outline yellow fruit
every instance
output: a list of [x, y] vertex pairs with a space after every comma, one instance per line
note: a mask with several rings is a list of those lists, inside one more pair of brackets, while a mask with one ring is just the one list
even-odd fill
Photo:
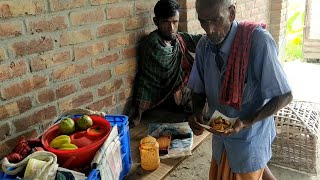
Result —
[[67, 143], [70, 144], [71, 140], [69, 136], [67, 135], [62, 135], [58, 136], [51, 141], [49, 145], [50, 145], [50, 147], [54, 148], [58, 148], [63, 144]]
[[90, 116], [86, 115], [82, 115], [84, 116], [81, 116], [77, 122], [77, 127], [81, 130], [85, 130], [92, 126], [93, 124], [93, 122]]
[[62, 150], [71, 150], [78, 149], [78, 147], [74, 144], [68, 143], [64, 143], [66, 144], [63, 144], [57, 149]]
[[59, 131], [63, 134], [70, 134], [74, 132], [75, 130], [75, 124], [73, 120], [74, 119], [72, 119], [68, 117], [63, 119], [59, 122]]

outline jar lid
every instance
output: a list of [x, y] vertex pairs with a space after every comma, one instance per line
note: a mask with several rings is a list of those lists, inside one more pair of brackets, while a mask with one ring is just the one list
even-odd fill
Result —
[[140, 144], [140, 148], [144, 148], [146, 149], [153, 148], [153, 146], [157, 146], [158, 144], [157, 140], [153, 137], [151, 136], [146, 136], [148, 137], [143, 137], [145, 138], [141, 139]]

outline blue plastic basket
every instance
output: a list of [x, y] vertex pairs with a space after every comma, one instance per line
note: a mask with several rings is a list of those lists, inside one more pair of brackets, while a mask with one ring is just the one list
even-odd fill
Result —
[[[117, 123], [119, 140], [121, 143], [121, 150], [122, 166], [122, 170], [120, 174], [120, 178], [118, 179], [122, 180], [129, 172], [132, 164], [132, 160], [130, 146], [130, 139], [129, 126], [128, 117], [124, 115], [106, 115], [105, 117], [110, 123], [113, 127]], [[88, 180], [98, 180], [100, 179], [99, 172], [95, 169], [93, 169], [89, 175], [87, 179]]]
[[120, 180], [122, 180], [124, 176], [126, 176], [129, 172], [132, 164], [132, 160], [130, 146], [130, 139], [129, 126], [128, 117], [124, 115], [106, 115], [105, 118], [110, 122], [112, 126], [116, 124], [117, 124], [119, 137], [119, 141], [121, 142], [121, 148], [122, 166], [123, 168], [120, 174]]

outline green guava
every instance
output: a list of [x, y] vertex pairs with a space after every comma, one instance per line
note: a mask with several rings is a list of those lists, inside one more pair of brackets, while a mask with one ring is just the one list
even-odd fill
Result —
[[77, 127], [81, 130], [85, 130], [92, 126], [93, 124], [93, 122], [90, 116], [86, 115], [84, 115], [80, 117], [77, 122]]
[[74, 120], [68, 117], [63, 119], [59, 122], [59, 131], [63, 134], [70, 134], [74, 132], [75, 130], [75, 125]]

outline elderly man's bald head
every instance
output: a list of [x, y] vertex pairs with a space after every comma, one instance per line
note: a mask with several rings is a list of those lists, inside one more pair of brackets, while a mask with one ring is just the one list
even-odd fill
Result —
[[196, 0], [196, 10], [199, 11], [201, 9], [208, 7], [213, 7], [218, 5], [221, 6], [229, 7], [235, 3], [235, 0]]

